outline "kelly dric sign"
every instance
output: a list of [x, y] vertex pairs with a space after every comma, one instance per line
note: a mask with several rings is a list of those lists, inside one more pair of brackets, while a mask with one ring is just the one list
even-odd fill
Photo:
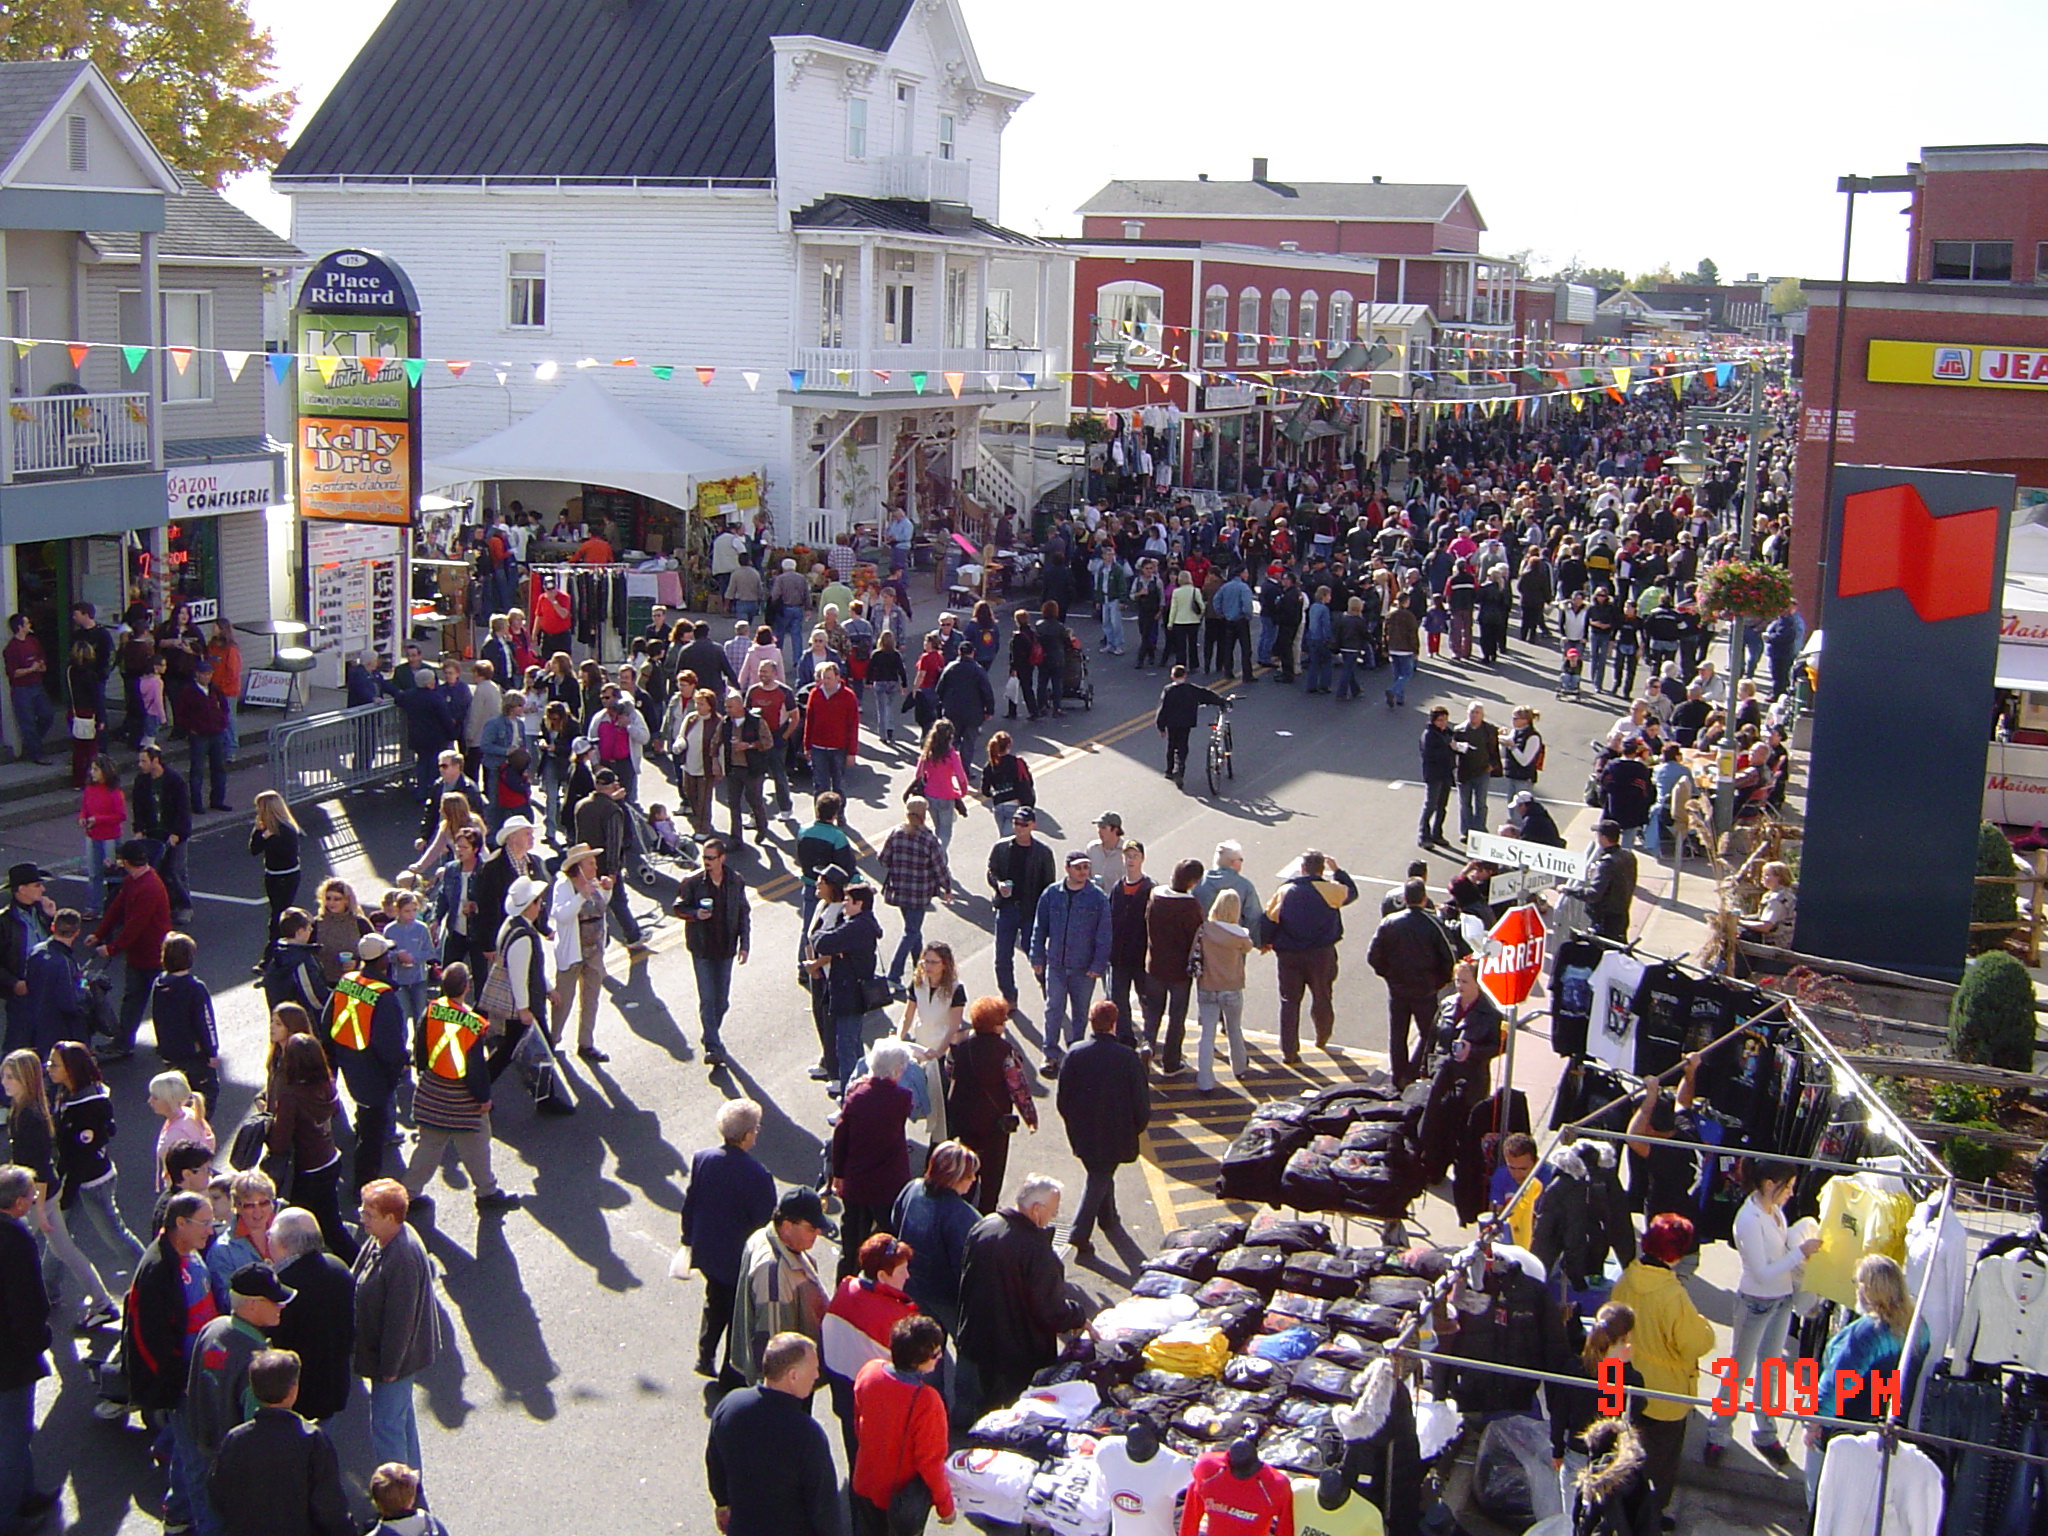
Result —
[[321, 257], [301, 286], [291, 324], [297, 401], [293, 460], [298, 507], [305, 518], [409, 526], [419, 489], [419, 390], [407, 373], [404, 361], [421, 356], [417, 294], [397, 263], [368, 250], [340, 250]]
[[300, 509], [304, 516], [355, 522], [405, 524], [413, 501], [412, 436], [408, 422], [300, 417], [295, 447]]

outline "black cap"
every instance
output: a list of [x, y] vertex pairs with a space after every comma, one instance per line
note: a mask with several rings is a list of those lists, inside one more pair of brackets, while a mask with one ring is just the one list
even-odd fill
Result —
[[48, 871], [31, 862], [13, 864], [8, 871], [8, 883], [10, 891], [17, 890], [27, 884], [40, 882], [49, 884], [55, 877]]
[[821, 1197], [816, 1190], [808, 1188], [794, 1188], [784, 1191], [772, 1215], [773, 1221], [802, 1222], [816, 1227], [824, 1236], [837, 1240], [838, 1228], [826, 1215]]
[[230, 1279], [229, 1288], [232, 1295], [265, 1299], [280, 1304], [289, 1303], [296, 1295], [295, 1291], [281, 1283], [270, 1265], [259, 1262], [252, 1262], [236, 1270]]
[[1028, 805], [1018, 806], [1012, 814], [1012, 823], [1023, 822], [1035, 823], [1038, 818], [1038, 814], [1034, 807]]

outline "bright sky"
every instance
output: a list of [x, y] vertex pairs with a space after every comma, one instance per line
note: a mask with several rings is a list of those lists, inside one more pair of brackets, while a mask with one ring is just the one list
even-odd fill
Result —
[[[1942, 8], [1893, 0], [1736, 0], [1718, 6], [1588, 6], [1546, 13], [1519, 0], [1467, 0], [1455, 9], [1331, 0], [1265, 0], [1257, 5], [1155, 0], [963, 0], [982, 65], [997, 81], [1036, 92], [1005, 134], [1003, 221], [1031, 233], [1077, 233], [1076, 207], [1111, 177], [1246, 179], [1254, 154], [1269, 158], [1274, 179], [1469, 183], [1489, 225], [1488, 252], [1530, 251], [1539, 271], [1574, 259], [1635, 272], [1714, 259], [1725, 278], [1752, 272], [1820, 277], [1839, 271], [1842, 200], [1833, 190], [1837, 175], [1901, 173], [1923, 145], [2045, 141], [2037, 62], [2048, 55], [2048, 7], [2039, 0], [1954, 0]], [[297, 88], [309, 115], [389, 7], [389, 0], [249, 0], [256, 18], [275, 33], [281, 79]], [[1860, 204], [1855, 275], [1896, 281], [1904, 267], [1903, 197], [1881, 196]], [[251, 177], [230, 195], [283, 231], [289, 207]]]

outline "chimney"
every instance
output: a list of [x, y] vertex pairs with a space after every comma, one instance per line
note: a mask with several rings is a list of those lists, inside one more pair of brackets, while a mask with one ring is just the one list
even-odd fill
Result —
[[1251, 178], [1254, 183], [1263, 184], [1267, 182], [1269, 162], [1266, 157], [1254, 157], [1252, 164], [1252, 173]]
[[1373, 184], [1382, 184], [1382, 177], [1376, 174], [1372, 176], [1371, 180]]
[[1204, 172], [1205, 173], [1198, 173], [1198, 181], [1203, 182], [1207, 182], [1209, 179], [1208, 173]]

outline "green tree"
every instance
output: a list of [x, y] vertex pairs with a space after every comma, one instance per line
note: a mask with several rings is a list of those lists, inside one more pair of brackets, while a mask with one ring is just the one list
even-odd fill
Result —
[[1957, 1061], [2027, 1073], [2033, 1070], [2035, 1032], [2034, 993], [2031, 975], [2016, 958], [2000, 950], [1974, 956], [1967, 964], [1957, 991], [1952, 997], [1948, 1025], [1950, 1052]]
[[1971, 918], [1973, 924], [2007, 924], [2001, 928], [1975, 928], [1970, 935], [1970, 953], [2001, 949], [2008, 935], [2018, 927], [2017, 887], [2012, 881], [2014, 865], [2011, 842], [1995, 824], [1980, 821], [1975, 869], [1977, 876], [1994, 878], [1973, 884]]
[[1640, 274], [1631, 280], [1627, 285], [1631, 290], [1639, 292], [1656, 289], [1661, 283], [1678, 281], [1667, 260], [1658, 269]]
[[1585, 265], [1576, 258], [1557, 273], [1560, 280], [1592, 287], [1598, 289], [1614, 289], [1626, 286], [1627, 280], [1626, 274], [1619, 268]]
[[272, 165], [284, 149], [286, 129], [297, 104], [294, 92], [276, 88], [271, 33], [254, 25], [245, 0], [41, 0], [40, 4], [0, 8], [0, 60], [87, 58], [107, 77], [144, 132], [180, 168], [216, 189], [235, 174]]
[[1803, 310], [1808, 306], [1799, 278], [1788, 276], [1779, 279], [1772, 285], [1768, 296], [1773, 312], [1780, 317]]
[[1686, 276], [1686, 282], [1702, 285], [1718, 285], [1719, 279], [1718, 266], [1709, 258], [1701, 258], [1695, 270]]

